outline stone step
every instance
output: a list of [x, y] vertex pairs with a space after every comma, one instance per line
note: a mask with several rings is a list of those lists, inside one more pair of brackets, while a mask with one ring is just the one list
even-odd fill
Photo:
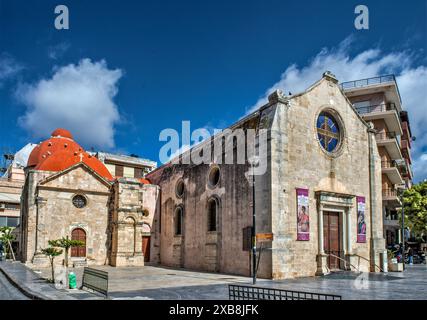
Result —
[[85, 260], [75, 260], [77, 261], [73, 261], [73, 266], [74, 268], [81, 267], [86, 267], [87, 265], [87, 261]]

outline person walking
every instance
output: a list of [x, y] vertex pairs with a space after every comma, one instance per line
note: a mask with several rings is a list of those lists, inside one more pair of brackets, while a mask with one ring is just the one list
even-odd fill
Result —
[[409, 265], [413, 265], [413, 250], [409, 245], [408, 247], [407, 253], [408, 255], [408, 259]]
[[0, 261], [4, 260], [3, 259], [3, 253], [4, 247], [3, 249], [3, 244], [0, 240]]

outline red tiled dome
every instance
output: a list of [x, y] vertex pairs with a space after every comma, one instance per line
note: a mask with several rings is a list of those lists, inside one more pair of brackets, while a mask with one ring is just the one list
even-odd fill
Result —
[[29, 157], [27, 167], [32, 167], [36, 170], [51, 171], [62, 171], [80, 162], [83, 162], [101, 176], [108, 180], [112, 180], [113, 178], [104, 164], [95, 157], [90, 155], [84, 151], [82, 147], [74, 141], [70, 131], [63, 129], [56, 129], [50, 138], [42, 142], [34, 148]]
[[51, 135], [53, 137], [61, 137], [66, 138], [73, 139], [73, 137], [71, 133], [67, 130], [62, 128], [57, 128], [59, 129], [54, 130]]
[[144, 178], [139, 179], [140, 182], [144, 184], [151, 184], [151, 183], [148, 179]]

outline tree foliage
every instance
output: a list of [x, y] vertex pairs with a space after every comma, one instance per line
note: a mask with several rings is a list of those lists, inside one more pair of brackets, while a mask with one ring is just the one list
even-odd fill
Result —
[[60, 239], [53, 240], [49, 240], [48, 242], [50, 246], [55, 247], [59, 247], [64, 249], [64, 256], [65, 254], [64, 260], [65, 266], [68, 267], [68, 261], [69, 249], [72, 247], [81, 247], [85, 245], [86, 244], [82, 241], [69, 239], [68, 236]]
[[54, 271], [54, 261], [55, 257], [61, 255], [63, 250], [52, 247], [47, 247], [49, 248], [41, 249], [41, 252], [47, 256], [48, 256], [49, 260], [50, 260], [51, 268], [52, 279], [50, 280], [54, 283], [55, 282]]
[[15, 240], [15, 236], [11, 232], [15, 229], [12, 227], [2, 226], [4, 227], [0, 227], [0, 240], [3, 244], [6, 256], [7, 257], [10, 252], [10, 243]]
[[414, 185], [409, 189], [406, 190], [403, 195], [403, 201], [405, 217], [405, 226], [410, 228], [417, 238], [421, 238], [427, 236], [427, 180], [418, 184]]

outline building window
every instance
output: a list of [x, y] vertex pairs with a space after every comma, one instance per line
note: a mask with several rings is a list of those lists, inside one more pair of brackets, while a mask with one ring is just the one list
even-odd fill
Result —
[[179, 180], [176, 185], [175, 191], [176, 195], [178, 198], [182, 198], [182, 197], [184, 194], [185, 190], [185, 186], [183, 180]]
[[20, 204], [10, 203], [5, 203], [5, 209], [8, 210], [20, 210]]
[[14, 228], [18, 226], [19, 224], [19, 217], [5, 216], [0, 216], [0, 227], [14, 227]]
[[82, 195], [77, 195], [73, 197], [72, 202], [75, 207], [80, 209], [85, 207], [87, 204], [87, 199]]
[[220, 171], [219, 167], [216, 166], [211, 168], [208, 177], [208, 183], [211, 188], [213, 188], [217, 186], [220, 180]]
[[71, 239], [81, 241], [85, 244], [84, 245], [80, 247], [71, 247], [71, 257], [85, 257], [86, 255], [86, 233], [83, 229], [79, 228], [75, 228], [77, 229], [72, 230]]
[[217, 231], [217, 213], [218, 209], [217, 200], [213, 198], [208, 201], [208, 231], [212, 232]]
[[321, 112], [317, 120], [317, 133], [318, 139], [323, 149], [328, 152], [332, 152], [336, 150], [339, 145], [340, 141], [340, 129], [336, 120], [330, 113], [326, 112]]
[[175, 235], [180, 236], [178, 235], [182, 235], [183, 223], [183, 211], [182, 207], [177, 207], [175, 211]]
[[120, 165], [116, 165], [115, 168], [115, 176], [118, 177], [123, 177], [124, 173], [124, 167]]
[[134, 168], [134, 178], [139, 178], [137, 179], [143, 178], [143, 172], [142, 168]]

